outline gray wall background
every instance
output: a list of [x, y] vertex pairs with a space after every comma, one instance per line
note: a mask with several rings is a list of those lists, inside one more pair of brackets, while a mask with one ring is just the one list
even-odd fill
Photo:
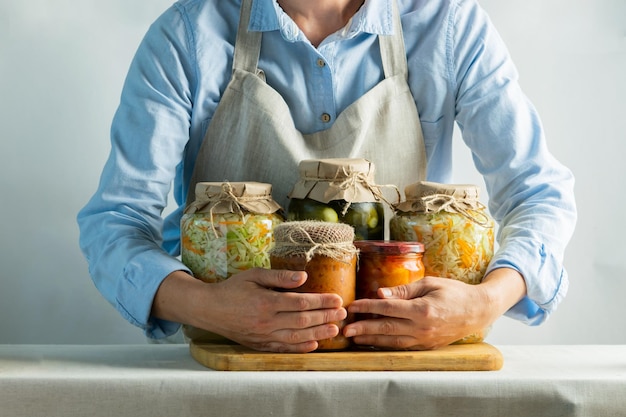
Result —
[[[98, 294], [87, 273], [87, 266], [77, 246], [78, 233], [74, 216], [94, 191], [109, 148], [109, 128], [129, 62], [148, 25], [173, 1], [169, 0], [33, 0], [26, 2], [0, 0], [0, 344], [110, 344], [145, 343], [143, 333], [128, 323]], [[504, 317], [497, 322], [487, 341], [494, 344], [626, 344], [626, 280], [626, 244], [624, 238], [625, 143], [626, 93], [626, 2], [622, 0], [485, 0], [481, 1], [505, 39], [521, 73], [521, 84], [541, 113], [552, 152], [576, 173], [580, 221], [565, 257], [571, 283], [569, 295], [550, 321], [539, 327], [529, 327]], [[471, 163], [468, 151], [459, 139], [455, 153], [456, 163], [455, 181], [482, 184]]]

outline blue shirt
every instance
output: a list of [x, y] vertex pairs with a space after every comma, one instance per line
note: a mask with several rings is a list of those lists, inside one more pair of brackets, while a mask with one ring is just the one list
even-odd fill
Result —
[[[180, 325], [150, 317], [152, 300], [162, 280], [174, 270], [188, 270], [177, 258], [179, 250], [179, 222], [198, 148], [230, 76], [240, 0], [181, 0], [163, 13], [149, 29], [132, 62], [111, 128], [111, 152], [95, 194], [79, 214], [80, 244], [97, 288], [130, 322], [144, 329], [149, 337], [159, 338], [174, 333]], [[455, 121], [472, 153], [477, 170], [485, 177], [490, 212], [499, 224], [498, 250], [489, 268], [511, 267], [521, 272], [527, 282], [527, 296], [506, 314], [529, 324], [541, 324], [556, 307], [567, 292], [568, 280], [563, 264], [564, 249], [573, 232], [576, 219], [572, 173], [549, 154], [539, 116], [518, 85], [518, 74], [503, 42], [476, 0], [399, 0], [409, 71], [409, 83], [420, 114], [428, 160], [428, 180], [445, 183], [452, 182], [452, 140]], [[314, 48], [274, 0], [254, 0], [249, 30], [264, 32], [259, 65], [264, 72], [268, 83], [286, 99], [297, 127], [303, 134], [327, 129], [338, 114], [384, 78], [377, 36], [392, 33], [391, 3], [387, 0], [368, 0], [347, 25]], [[179, 208], [163, 221], [161, 217], [171, 186]], [[331, 122], [322, 120], [323, 113], [331, 114]]]

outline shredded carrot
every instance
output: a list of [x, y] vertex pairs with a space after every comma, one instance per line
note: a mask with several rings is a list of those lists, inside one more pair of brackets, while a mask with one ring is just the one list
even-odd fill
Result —
[[200, 248], [196, 247], [189, 237], [185, 235], [183, 235], [182, 240], [182, 244], [185, 249], [194, 253], [201, 255], [205, 254], [204, 253]]

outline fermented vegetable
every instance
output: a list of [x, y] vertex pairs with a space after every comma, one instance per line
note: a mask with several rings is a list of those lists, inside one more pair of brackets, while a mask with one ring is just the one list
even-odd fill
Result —
[[215, 282], [226, 279], [234, 274], [255, 267], [270, 268], [268, 252], [273, 242], [273, 228], [283, 221], [282, 209], [271, 197], [271, 184], [252, 182], [219, 183], [198, 182], [195, 189], [195, 200], [187, 206], [181, 220], [181, 261], [190, 268], [195, 277], [207, 282]]
[[404, 215], [394, 217], [390, 222], [390, 234], [394, 240], [403, 240], [421, 242], [425, 245], [424, 262], [427, 275], [452, 278], [471, 284], [479, 284], [493, 255], [493, 247], [494, 241], [493, 228], [480, 226], [464, 215], [444, 212], [419, 215]]
[[[390, 237], [395, 240], [423, 242], [425, 249], [423, 259], [426, 275], [431, 276], [454, 279], [473, 285], [478, 284], [482, 281], [493, 255], [494, 239], [494, 222], [478, 199], [478, 187], [471, 185], [454, 185], [425, 182], [419, 182], [405, 187], [406, 200], [397, 206], [397, 213], [390, 221]], [[475, 343], [483, 340], [488, 330], [488, 328], [468, 336], [455, 343]]]
[[191, 269], [196, 277], [206, 282], [216, 282], [227, 278], [236, 273], [255, 267], [270, 268], [269, 257], [268, 253], [273, 243], [272, 229], [283, 220], [277, 215], [272, 213], [268, 214], [247, 214], [225, 213], [213, 215], [213, 223], [207, 213], [197, 213], [185, 216], [181, 224], [182, 248], [181, 255], [183, 263]]
[[384, 238], [385, 216], [384, 203], [391, 205], [382, 194], [381, 187], [391, 187], [397, 192], [396, 186], [381, 186], [376, 184], [374, 176], [375, 167], [373, 163], [365, 159], [357, 158], [331, 158], [316, 160], [304, 160], [299, 163], [299, 170], [300, 178], [289, 195], [290, 201], [287, 211], [287, 218], [291, 221], [317, 220], [334, 223], [342, 223], [350, 225], [355, 229], [355, 240], [380, 240]]
[[355, 240], [379, 240], [384, 238], [384, 208], [381, 202], [366, 202], [352, 203], [348, 204], [345, 200], [334, 200], [327, 203], [323, 203], [307, 198], [304, 199], [293, 199], [290, 201], [287, 218], [290, 221], [316, 220], [334, 223], [343, 223], [351, 225], [355, 231]]

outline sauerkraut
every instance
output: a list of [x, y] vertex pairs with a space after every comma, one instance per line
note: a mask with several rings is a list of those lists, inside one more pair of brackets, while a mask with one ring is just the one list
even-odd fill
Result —
[[282, 222], [282, 218], [276, 214], [250, 214], [228, 213], [214, 214], [212, 223], [209, 213], [184, 214], [181, 224], [181, 261], [191, 269], [195, 277], [207, 282], [215, 282], [226, 279], [236, 273], [256, 267], [270, 269], [270, 262], [268, 253], [274, 242], [272, 231], [276, 225]]
[[[426, 275], [457, 279], [470, 284], [477, 284], [481, 282], [493, 254], [494, 237], [492, 220], [485, 226], [478, 224], [469, 217], [458, 213], [439, 212], [437, 213], [422, 213], [418, 214], [404, 213], [395, 216], [390, 222], [390, 235], [393, 240], [414, 241], [423, 243], [425, 247], [423, 260], [425, 267]], [[470, 212], [468, 214], [479, 214]]]

